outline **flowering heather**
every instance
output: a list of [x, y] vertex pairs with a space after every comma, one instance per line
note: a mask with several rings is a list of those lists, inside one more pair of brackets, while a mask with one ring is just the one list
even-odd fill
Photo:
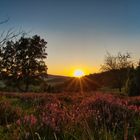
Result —
[[34, 126], [37, 122], [37, 118], [32, 114], [30, 115], [26, 115], [22, 118], [24, 119], [19, 119], [15, 122], [20, 126], [21, 125], [27, 125]]
[[[54, 140], [54, 137], [57, 137], [59, 139], [65, 140], [65, 137], [68, 137], [73, 140], [75, 136], [80, 140], [84, 137], [84, 140], [89, 136], [89, 133], [94, 136], [94, 138], [98, 140], [102, 133], [110, 133], [107, 135], [112, 135], [113, 133], [114, 139], [123, 139], [124, 133], [126, 137], [126, 135], [130, 135], [131, 140], [133, 136], [137, 137], [139, 130], [139, 123], [136, 126], [136, 122], [139, 122], [140, 119], [140, 97], [135, 98], [121, 97], [115, 95], [109, 94], [96, 93], [84, 95], [76, 94], [78, 95], [58, 94], [37, 94], [31, 93], [23, 95], [24, 94], [9, 94], [3, 93], [0, 97], [0, 111], [1, 115], [0, 119], [1, 123], [0, 125], [4, 127], [5, 124], [10, 124], [10, 128], [14, 127], [14, 131], [18, 131], [18, 137], [24, 139], [24, 138], [29, 139], [37, 139], [37, 137], [44, 138], [51, 140]], [[82, 137], [79, 133], [83, 133]], [[8, 132], [12, 134], [12, 131]]]

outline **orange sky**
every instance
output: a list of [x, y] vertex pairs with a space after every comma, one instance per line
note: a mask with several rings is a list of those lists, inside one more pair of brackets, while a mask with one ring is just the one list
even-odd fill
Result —
[[132, 58], [136, 59], [140, 59], [140, 1], [126, 0], [72, 0], [42, 0], [41, 2], [36, 0], [22, 0], [24, 1], [16, 0], [5, 0], [1, 2], [0, 8], [1, 14], [1, 22], [9, 17], [11, 19], [6, 24], [2, 24], [0, 32], [6, 31], [11, 28], [18, 32], [20, 28], [31, 36], [36, 34], [41, 36], [43, 38], [48, 42], [46, 52], [48, 53], [48, 57], [46, 61], [48, 68], [48, 73], [53, 74], [73, 76], [74, 69], [82, 69], [86, 75], [87, 74], [97, 72], [98, 72], [101, 64], [103, 64], [106, 52], [110, 52], [113, 56], [120, 52], [124, 53], [129, 52], [132, 54]]
[[121, 36], [110, 34], [103, 34], [95, 35], [90, 33], [87, 35], [74, 34], [62, 33], [57, 32], [51, 33], [53, 32], [48, 32], [47, 38], [46, 40], [48, 41], [47, 48], [48, 57], [46, 61], [48, 68], [48, 73], [51, 74], [64, 75], [69, 76], [73, 76], [74, 70], [79, 69], [83, 70], [85, 74], [90, 74], [92, 73], [99, 72], [101, 66], [104, 62], [104, 57], [105, 59], [106, 52], [110, 52], [112, 55], [116, 55], [119, 52], [123, 53], [130, 52], [130, 53], [132, 57], [135, 61], [139, 59], [140, 45], [140, 40], [137, 38], [131, 38], [127, 36], [123, 37], [120, 35]]
[[73, 67], [71, 63], [71, 65], [61, 64], [59, 66], [55, 65], [54, 66], [51, 64], [49, 65], [48, 66], [48, 73], [51, 74], [61, 75], [68, 76], [74, 76], [74, 71], [78, 69], [82, 70], [86, 76], [87, 75], [95, 72], [98, 72], [98, 69], [95, 67], [83, 65], [73, 65]]

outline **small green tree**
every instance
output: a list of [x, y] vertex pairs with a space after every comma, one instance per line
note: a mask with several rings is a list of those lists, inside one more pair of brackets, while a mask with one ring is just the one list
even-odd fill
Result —
[[126, 81], [126, 85], [125, 89], [126, 93], [130, 96], [133, 96], [133, 93], [135, 96], [136, 92], [135, 94], [134, 92], [136, 88], [135, 81], [135, 70], [133, 66], [132, 65], [132, 69], [131, 67], [128, 71], [128, 79]]
[[46, 59], [47, 55], [46, 50], [46, 46], [47, 42], [43, 39], [42, 39], [38, 36], [36, 35], [30, 38], [21, 37], [17, 42], [9, 41], [6, 44], [6, 45], [1, 48], [1, 56], [0, 60], [1, 68], [1, 73], [2, 77], [6, 78], [10, 83], [14, 83], [16, 87], [18, 87], [19, 90], [26, 92], [29, 90], [29, 85], [34, 83], [42, 77], [40, 76], [47, 73], [47, 68], [46, 64], [44, 60]]
[[136, 85], [138, 89], [138, 93], [140, 96], [140, 61], [136, 69]]
[[126, 80], [126, 93], [130, 96], [136, 96], [140, 95], [140, 62], [139, 64], [134, 70], [134, 67], [133, 67], [129, 70], [127, 82]]

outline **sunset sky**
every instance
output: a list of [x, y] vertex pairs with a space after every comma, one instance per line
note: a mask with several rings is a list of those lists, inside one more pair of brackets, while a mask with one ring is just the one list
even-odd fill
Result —
[[76, 69], [81, 69], [87, 74], [97, 72], [99, 71], [100, 66], [104, 61], [104, 57], [107, 51], [112, 54], [116, 54], [119, 52], [125, 53], [126, 52], [130, 52], [135, 60], [139, 60], [140, 56], [140, 0], [1, 0], [0, 5], [0, 19], [1, 21], [8, 17], [10, 18], [9, 22], [0, 26], [0, 31], [6, 30], [13, 27], [16, 31], [21, 29], [27, 32], [30, 31], [30, 35], [38, 34], [48, 42], [47, 48], [48, 58], [46, 62], [48, 66], [48, 73], [51, 74], [67, 75], [72, 76], [73, 71]]

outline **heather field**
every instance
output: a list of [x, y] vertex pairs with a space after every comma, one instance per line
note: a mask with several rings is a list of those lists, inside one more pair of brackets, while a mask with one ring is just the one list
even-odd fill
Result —
[[45, 94], [27, 93], [23, 94], [15, 93], [0, 93], [0, 140], [139, 140], [140, 136], [140, 97], [125, 97], [111, 94], [95, 92], [95, 93], [81, 93]]

